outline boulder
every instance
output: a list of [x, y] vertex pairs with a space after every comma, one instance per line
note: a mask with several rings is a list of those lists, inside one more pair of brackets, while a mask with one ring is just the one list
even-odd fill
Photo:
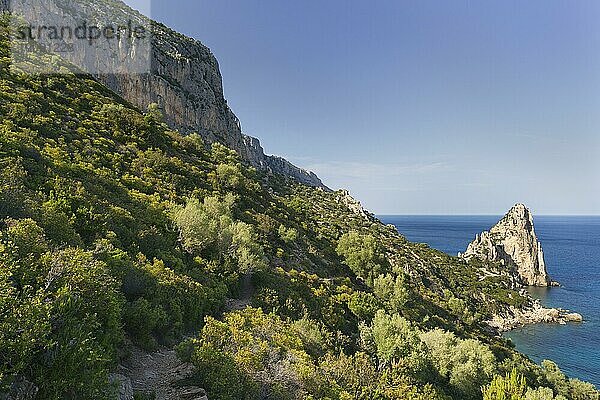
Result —
[[564, 317], [567, 322], [583, 322], [583, 318], [581, 314], [577, 313], [569, 313], [564, 316]]

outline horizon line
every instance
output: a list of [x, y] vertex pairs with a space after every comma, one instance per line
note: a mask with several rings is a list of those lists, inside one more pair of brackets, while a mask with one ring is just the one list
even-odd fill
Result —
[[[400, 214], [386, 213], [374, 213], [375, 217], [396, 216], [501, 216], [506, 214], [504, 213], [497, 214], [487, 213], [477, 213], [473, 214], [455, 213], [444, 214], [436, 213], [429, 214], [425, 213], [404, 213]], [[535, 214], [534, 217], [548, 216], [551, 217], [600, 217], [600, 214]]]

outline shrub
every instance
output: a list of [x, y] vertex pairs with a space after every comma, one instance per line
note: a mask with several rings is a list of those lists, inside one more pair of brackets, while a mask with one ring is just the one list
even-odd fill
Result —
[[283, 225], [280, 225], [278, 229], [278, 233], [280, 238], [287, 244], [294, 242], [298, 239], [298, 233], [296, 229], [292, 228], [287, 228]]
[[[222, 322], [207, 316], [201, 335], [180, 347], [180, 352], [184, 358], [190, 359], [195, 366], [200, 383], [208, 389], [209, 398], [220, 398], [250, 399], [257, 398], [254, 394], [258, 390], [267, 398], [298, 398], [302, 393], [306, 394], [314, 376], [314, 366], [304, 349], [304, 345], [296, 330], [287, 322], [272, 314], [264, 314], [261, 309], [248, 308], [244, 310], [226, 314]], [[313, 332], [309, 335], [304, 331], [304, 338], [311, 345], [321, 340]]]
[[360, 320], [372, 320], [378, 310], [382, 308], [382, 302], [372, 294], [359, 291], [352, 293], [348, 302], [348, 306], [351, 312]]
[[495, 376], [490, 384], [482, 389], [483, 393], [483, 400], [524, 400], [525, 393], [527, 388], [525, 378], [521, 375], [517, 373], [516, 369], [513, 369], [512, 372], [508, 373], [504, 376]]
[[341, 236], [336, 249], [339, 255], [344, 257], [346, 263], [356, 275], [365, 279], [368, 283], [372, 284], [374, 279], [380, 274], [386, 262], [381, 245], [372, 235], [362, 235], [355, 231], [352, 231]]
[[392, 366], [411, 376], [422, 379], [430, 375], [430, 363], [426, 346], [419, 338], [418, 333], [406, 319], [397, 314], [389, 315], [380, 310], [376, 313], [371, 326], [361, 325], [361, 339], [365, 348], [376, 355], [381, 369]]
[[195, 199], [189, 200], [185, 206], [176, 210], [173, 217], [180, 233], [180, 239], [184, 249], [193, 254], [222, 265], [224, 273], [236, 271], [243, 273], [248, 273], [261, 268], [265, 266], [264, 256], [262, 247], [258, 243], [253, 228], [246, 223], [233, 220], [232, 209], [236, 197], [229, 193], [222, 201], [215, 197], [206, 197], [202, 203]]
[[497, 367], [495, 357], [488, 347], [482, 343], [473, 339], [461, 340], [452, 333], [437, 329], [427, 332], [421, 333], [420, 338], [428, 347], [434, 365], [440, 375], [445, 378], [456, 393], [463, 399], [477, 399], [480, 395], [480, 387], [488, 382]]

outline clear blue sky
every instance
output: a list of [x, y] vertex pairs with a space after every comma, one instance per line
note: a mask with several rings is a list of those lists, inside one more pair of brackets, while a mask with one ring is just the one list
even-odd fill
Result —
[[172, 0], [152, 2], [152, 17], [208, 45], [219, 60], [229, 103], [242, 122], [244, 133], [260, 138], [266, 152], [284, 156], [297, 165], [313, 170], [332, 188], [346, 187], [374, 213], [421, 214], [501, 214], [517, 201], [526, 203], [538, 214], [600, 214], [600, 2], [596, 0], [459, 1], [247, 0]]

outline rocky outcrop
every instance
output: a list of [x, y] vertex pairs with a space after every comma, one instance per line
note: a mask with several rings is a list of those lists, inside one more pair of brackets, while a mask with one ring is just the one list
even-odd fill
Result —
[[[194, 132], [200, 134], [207, 143], [219, 142], [238, 152], [244, 161], [258, 169], [285, 175], [307, 185], [326, 188], [316, 175], [293, 165], [285, 159], [265, 154], [258, 139], [243, 134], [240, 122], [228, 105], [223, 92], [222, 78], [217, 60], [209, 49], [200, 42], [178, 33], [161, 24], [152, 21], [119, 1], [103, 2], [89, 2], [81, 0], [40, 0], [27, 2], [23, 10], [26, 18], [32, 21], [56, 21], [56, 25], [65, 25], [64, 21], [70, 21], [66, 26], [77, 26], [83, 18], [90, 24], [96, 18], [108, 19], [112, 22], [122, 24], [132, 21], [138, 25], [151, 27], [152, 34], [150, 48], [142, 41], [129, 43], [125, 40], [121, 40], [101, 54], [90, 55], [89, 47], [83, 41], [75, 42], [77, 50], [61, 54], [70, 62], [78, 66], [94, 64], [99, 72], [93, 75], [102, 83], [142, 110], [154, 103], [159, 105], [169, 125], [185, 134]], [[130, 73], [131, 66], [124, 62], [145, 52], [149, 55], [149, 73]], [[2, 9], [8, 8], [8, 0], [0, 0]]]
[[361, 203], [349, 194], [348, 190], [342, 189], [336, 192], [337, 196], [337, 202], [342, 205], [346, 207], [355, 214], [367, 220], [373, 222], [377, 220], [374, 215], [365, 209], [363, 207]]
[[[299, 182], [309, 186], [313, 186], [326, 188], [321, 182], [317, 175], [312, 172], [301, 169], [295, 166], [283, 158], [276, 156], [268, 156], [267, 165], [274, 172], [276, 172], [286, 176], [292, 177]], [[258, 140], [253, 138], [251, 139]]]
[[522, 308], [510, 307], [502, 313], [494, 316], [487, 324], [501, 332], [508, 331], [525, 325], [543, 323], [556, 324], [579, 323], [583, 322], [583, 318], [581, 314], [558, 308], [549, 308], [543, 307], [541, 303], [537, 300], [532, 300], [529, 306]]
[[458, 255], [467, 260], [476, 257], [482, 260], [493, 262], [498, 262], [512, 273], [516, 284], [531, 286], [549, 286], [553, 284], [548, 275], [545, 264], [543, 251], [540, 243], [537, 238], [534, 228], [532, 215], [529, 209], [523, 204], [516, 204], [499, 222], [488, 231], [478, 234], [474, 241], [470, 243], [464, 254]]

